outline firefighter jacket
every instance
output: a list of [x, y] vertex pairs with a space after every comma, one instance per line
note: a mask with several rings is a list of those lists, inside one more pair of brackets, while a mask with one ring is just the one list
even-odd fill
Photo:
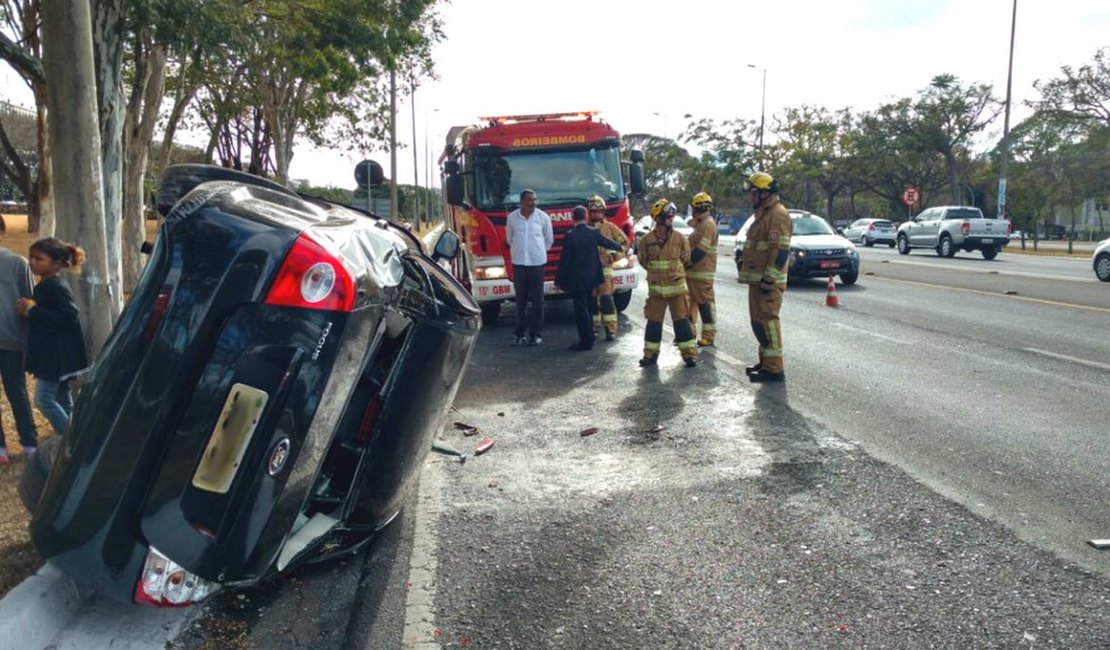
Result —
[[697, 262], [692, 262], [686, 272], [686, 277], [692, 279], [713, 282], [717, 265], [718, 240], [719, 236], [716, 221], [706, 212], [692, 218], [689, 223], [693, 226], [693, 231], [688, 237], [691, 253], [695, 249], [699, 249], [704, 253]]
[[[785, 290], [789, 260], [789, 250], [793, 227], [791, 218], [778, 196], [772, 196], [756, 210], [754, 220], [748, 231], [743, 253], [742, 265], [739, 274], [739, 282], [746, 284], [755, 284], [764, 282]], [[774, 264], [781, 251], [787, 251], [786, 261], [780, 265]]]
[[629, 240], [619, 227], [608, 221], [602, 221], [598, 227], [600, 234], [607, 239], [614, 241], [621, 245], [623, 251], [613, 251], [603, 247], [599, 247], [598, 250], [601, 262], [607, 272], [605, 276], [610, 276], [612, 271], [609, 267], [617, 260], [624, 256], [624, 250], [627, 250]]
[[670, 297], [684, 295], [687, 291], [685, 269], [690, 260], [690, 252], [689, 243], [686, 237], [670, 228], [656, 226], [653, 230], [642, 237], [638, 246], [639, 263], [647, 270], [648, 296]]

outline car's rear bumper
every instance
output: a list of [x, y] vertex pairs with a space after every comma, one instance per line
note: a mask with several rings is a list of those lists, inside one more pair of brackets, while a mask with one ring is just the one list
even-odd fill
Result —
[[957, 246], [967, 250], [979, 250], [984, 248], [1001, 247], [1008, 245], [1009, 241], [1008, 235], [1003, 234], [999, 234], [1001, 235], [988, 237], [982, 236], [971, 236], [965, 237], [963, 241]]

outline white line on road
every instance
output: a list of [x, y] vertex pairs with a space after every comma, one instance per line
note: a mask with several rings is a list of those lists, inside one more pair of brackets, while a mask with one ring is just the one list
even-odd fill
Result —
[[442, 483], [443, 461], [425, 462], [419, 483], [415, 516], [412, 550], [406, 589], [404, 625], [402, 641], [402, 650], [438, 650], [442, 647], [435, 639], [435, 605], [438, 540], [436, 525], [442, 509]]
[[1034, 348], [1021, 348], [1025, 351], [1036, 354], [1056, 359], [1070, 362], [1098, 369], [1110, 371], [1110, 365], [1060, 354]]
[[863, 329], [840, 323], [833, 323], [833, 326], [844, 330], [877, 338], [891, 342], [905, 345], [906, 341]]

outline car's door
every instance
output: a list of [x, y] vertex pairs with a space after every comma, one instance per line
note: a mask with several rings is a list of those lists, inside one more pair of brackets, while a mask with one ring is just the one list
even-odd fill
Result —
[[942, 209], [934, 208], [930, 208], [919, 215], [915, 220], [912, 230], [911, 243], [916, 246], [931, 246], [935, 245], [940, 223], [940, 219], [942, 215]]
[[843, 231], [843, 236], [851, 241], [859, 241], [862, 232], [865, 228], [865, 220], [860, 219], [853, 222]]

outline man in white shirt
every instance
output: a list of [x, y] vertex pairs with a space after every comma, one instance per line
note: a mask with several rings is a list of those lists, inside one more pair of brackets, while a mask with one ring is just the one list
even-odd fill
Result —
[[[544, 267], [547, 262], [548, 252], [554, 243], [553, 232], [550, 217], [536, 206], [536, 193], [529, 188], [520, 192], [520, 207], [508, 215], [506, 223], [506, 240], [510, 249], [516, 305], [515, 314], [516, 329], [513, 342], [514, 346], [542, 344], [542, 329], [544, 322]], [[528, 313], [528, 303], [532, 303], [532, 311]], [[529, 334], [525, 338], [526, 328]]]

